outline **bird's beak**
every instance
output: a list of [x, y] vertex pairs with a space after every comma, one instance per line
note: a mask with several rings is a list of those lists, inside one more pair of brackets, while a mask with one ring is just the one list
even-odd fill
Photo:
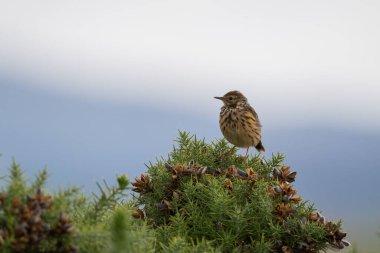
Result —
[[223, 97], [213, 97], [216, 99], [223, 100]]

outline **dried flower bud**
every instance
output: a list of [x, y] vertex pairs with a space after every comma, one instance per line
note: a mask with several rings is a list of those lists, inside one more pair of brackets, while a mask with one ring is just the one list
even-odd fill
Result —
[[345, 240], [340, 241], [342, 242], [345, 247], [347, 247], [351, 245], [351, 243]]
[[0, 193], [0, 202], [3, 202], [6, 198], [6, 193]]
[[285, 203], [289, 202], [290, 198], [290, 196], [288, 195], [283, 195], [282, 199], [284, 203], [285, 201]]
[[291, 204], [287, 203], [279, 203], [275, 208], [274, 212], [277, 216], [277, 219], [281, 222], [287, 219], [289, 216], [295, 212], [295, 210], [292, 206]]
[[234, 177], [238, 176], [238, 172], [235, 166], [232, 166], [228, 168], [227, 171], [227, 176], [230, 177]]
[[179, 199], [179, 193], [175, 191], [173, 191], [172, 195], [173, 199]]
[[282, 250], [283, 253], [293, 253], [293, 250], [288, 246], [282, 246], [281, 250]]
[[157, 203], [156, 205], [159, 210], [161, 211], [165, 211], [170, 209], [170, 205], [169, 201], [165, 200], [164, 199], [161, 203]]
[[26, 222], [22, 222], [24, 223], [18, 224], [16, 225], [15, 230], [15, 235], [18, 236], [23, 236], [27, 234], [27, 230], [28, 226]]
[[133, 211], [132, 216], [137, 219], [144, 219], [145, 216], [143, 211], [141, 209], [137, 209]]
[[173, 166], [169, 165], [171, 164], [165, 163], [164, 165], [167, 170], [171, 172], [172, 171], [174, 170]]
[[233, 184], [231, 180], [226, 178], [224, 182], [224, 188], [230, 190], [234, 189], [233, 188]]
[[276, 168], [273, 169], [273, 176], [278, 179], [282, 181], [290, 183], [295, 181], [295, 178], [297, 173], [295, 172], [291, 172], [289, 167], [283, 165], [280, 170]]
[[253, 181], [257, 181], [259, 176], [259, 174], [252, 168], [247, 168], [246, 171], [247, 176], [249, 180]]
[[237, 169], [237, 175], [244, 178], [247, 178], [248, 176], [247, 172], [243, 171], [239, 169]]
[[275, 192], [279, 194], [282, 193], [282, 190], [280, 186], [276, 186], [273, 188], [274, 192]]
[[181, 216], [184, 216], [186, 213], [186, 209], [184, 208], [180, 208], [178, 211]]
[[190, 160], [188, 164], [188, 169], [192, 169], [194, 164], [194, 160]]
[[150, 178], [148, 174], [147, 173], [143, 173], [142, 175], [141, 173], [140, 179], [136, 177], [135, 180], [137, 182], [132, 182], [131, 184], [135, 187], [131, 190], [140, 193], [144, 193], [153, 191], [153, 190]]
[[20, 207], [21, 203], [20, 199], [17, 197], [15, 197], [12, 201], [12, 207], [15, 208], [15, 209]]
[[281, 174], [279, 170], [277, 169], [279, 168], [273, 168], [273, 174], [275, 177], [279, 177]]

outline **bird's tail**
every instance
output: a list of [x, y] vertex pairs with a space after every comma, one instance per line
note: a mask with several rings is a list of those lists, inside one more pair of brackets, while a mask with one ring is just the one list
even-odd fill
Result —
[[265, 149], [261, 141], [254, 147], [260, 152], [265, 152]]

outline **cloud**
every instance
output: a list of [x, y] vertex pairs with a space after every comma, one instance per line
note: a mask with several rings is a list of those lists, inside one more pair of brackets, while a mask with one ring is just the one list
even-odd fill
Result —
[[26, 84], [59, 93], [116, 103], [145, 103], [149, 105], [210, 115], [219, 105], [210, 98], [232, 89], [243, 90], [259, 110], [267, 122], [292, 124], [296, 121], [324, 124], [323, 121], [336, 123], [342, 126], [377, 129], [380, 125], [380, 103], [377, 97], [380, 92], [380, 73], [378, 69], [380, 62], [380, 41], [378, 8], [380, 4], [374, 1], [295, 1], [291, 2], [277, 1], [192, 1], [188, 2], [178, 1], [10, 1], [3, 3], [0, 12], [0, 69], [24, 79]]

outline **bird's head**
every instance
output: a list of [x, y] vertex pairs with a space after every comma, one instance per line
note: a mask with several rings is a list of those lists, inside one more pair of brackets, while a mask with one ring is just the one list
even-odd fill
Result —
[[241, 92], [237, 91], [231, 91], [227, 93], [222, 97], [213, 97], [215, 98], [223, 101], [223, 102], [225, 106], [236, 107], [239, 103], [243, 102], [243, 103], [247, 102], [247, 99]]

